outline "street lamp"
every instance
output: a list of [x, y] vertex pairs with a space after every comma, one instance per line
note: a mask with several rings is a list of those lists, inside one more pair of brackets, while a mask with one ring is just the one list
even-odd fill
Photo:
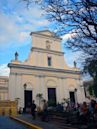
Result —
[[77, 106], [77, 88], [74, 89], [75, 95], [75, 103]]
[[74, 91], [77, 92], [77, 89], [75, 87]]
[[27, 84], [25, 82], [24, 86], [24, 90], [26, 90]]

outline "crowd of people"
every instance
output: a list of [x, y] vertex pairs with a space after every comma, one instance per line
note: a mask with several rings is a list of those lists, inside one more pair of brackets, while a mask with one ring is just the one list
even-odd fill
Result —
[[[91, 121], [93, 121], [93, 122], [97, 120], [97, 102], [95, 100], [91, 100], [90, 103], [83, 102], [82, 104], [77, 104], [79, 103], [75, 104], [70, 102], [66, 103], [68, 104], [64, 106], [63, 104], [59, 104], [59, 102], [56, 106], [56, 114], [57, 112], [57, 111], [61, 111], [61, 114], [63, 111], [63, 113], [67, 112], [68, 113], [72, 112], [70, 113], [75, 113], [75, 115], [77, 119], [78, 122], [82, 124], [85, 124]], [[43, 103], [41, 111], [41, 115], [40, 116], [42, 117], [40, 117], [42, 121], [46, 121], [50, 120], [48, 119], [48, 115], [49, 109], [48, 111], [49, 107], [48, 109], [48, 104], [46, 100], [43, 100]], [[31, 106], [31, 112], [33, 120], [37, 119], [36, 118], [36, 115], [37, 107], [34, 100], [33, 99]]]
[[68, 103], [65, 109], [67, 112], [76, 112], [76, 117], [78, 122], [82, 124], [85, 124], [89, 122], [95, 122], [97, 119], [97, 102], [95, 100], [91, 100], [90, 103], [83, 102], [82, 104], [77, 104], [79, 103], [75, 104], [72, 104]]

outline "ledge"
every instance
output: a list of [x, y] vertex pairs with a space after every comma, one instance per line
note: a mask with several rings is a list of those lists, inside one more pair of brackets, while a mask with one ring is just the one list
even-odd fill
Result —
[[18, 64], [9, 63], [8, 66], [8, 67], [13, 68], [27, 69], [36, 70], [47, 71], [58, 72], [63, 73], [76, 74], [81, 74], [81, 71], [77, 70], [76, 71], [72, 70], [62, 69], [53, 68], [45, 67], [41, 67], [28, 65]]

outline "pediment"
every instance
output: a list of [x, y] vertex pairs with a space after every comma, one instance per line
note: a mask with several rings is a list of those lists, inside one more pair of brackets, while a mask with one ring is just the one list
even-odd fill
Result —
[[51, 32], [48, 30], [43, 30], [45, 31], [40, 31], [37, 33], [49, 36], [55, 36], [55, 33]]
[[38, 34], [48, 36], [56, 37], [55, 33], [52, 32], [48, 30], [45, 30], [41, 31], [31, 32], [30, 35], [34, 34]]

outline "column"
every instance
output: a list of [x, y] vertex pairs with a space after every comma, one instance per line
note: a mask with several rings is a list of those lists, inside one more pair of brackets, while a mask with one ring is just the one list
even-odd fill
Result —
[[47, 100], [47, 87], [45, 85], [45, 76], [41, 76], [40, 79], [40, 90], [43, 95], [43, 98]]
[[67, 98], [66, 99], [70, 98], [69, 93], [69, 89], [67, 81], [67, 78], [63, 78], [63, 89], [64, 93], [63, 94], [63, 98]]
[[[37, 75], [36, 78], [36, 95], [40, 93], [44, 96], [42, 97], [46, 99], [45, 91], [46, 93], [45, 88], [44, 84], [45, 84], [44, 80], [44, 76], [40, 75]], [[36, 99], [37, 104], [38, 102], [38, 100]]]
[[63, 85], [63, 78], [59, 78], [58, 80], [58, 84], [57, 88], [58, 92], [57, 91], [58, 100], [57, 100], [60, 104], [62, 102], [64, 90]]
[[18, 107], [24, 107], [24, 103], [23, 105], [24, 101], [24, 88], [22, 84], [22, 75], [18, 74], [17, 73], [16, 82], [16, 99], [18, 99]]

